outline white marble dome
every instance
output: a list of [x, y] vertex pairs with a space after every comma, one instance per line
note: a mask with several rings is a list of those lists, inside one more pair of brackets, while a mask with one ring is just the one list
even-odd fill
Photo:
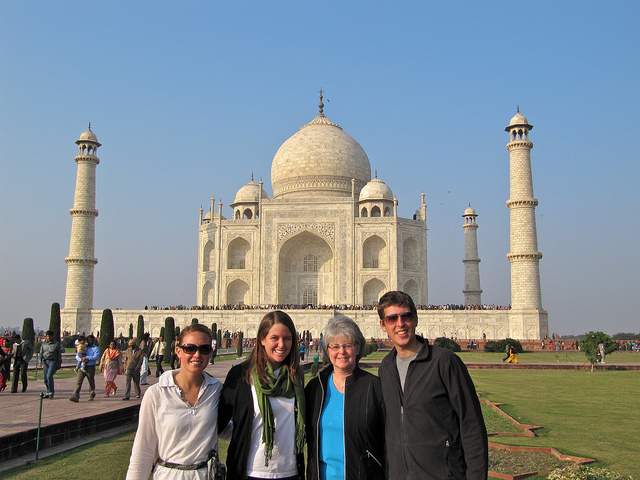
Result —
[[364, 186], [360, 192], [359, 201], [376, 200], [384, 200], [393, 201], [393, 193], [386, 183], [382, 180], [378, 178], [374, 178]]
[[81, 142], [90, 142], [99, 144], [98, 140], [96, 136], [93, 131], [89, 128], [88, 129], [82, 132], [79, 137], [76, 143]]
[[369, 160], [365, 152], [358, 142], [349, 135], [338, 125], [322, 114], [318, 114], [312, 121], [305, 125], [281, 145], [272, 160], [271, 177], [274, 198], [297, 198], [311, 196], [351, 196], [353, 178], [355, 182], [356, 193], [371, 179], [371, 170]]
[[475, 209], [469, 206], [464, 211], [463, 217], [464, 216], [477, 216]]
[[510, 120], [509, 125], [509, 127], [520, 126], [529, 126], [528, 120], [527, 119], [522, 113], [518, 111]]
[[[252, 180], [241, 187], [237, 192], [234, 199], [233, 205], [240, 203], [257, 203], [260, 198], [260, 192], [261, 184]], [[262, 188], [262, 198], [266, 199], [268, 196], [266, 192]]]

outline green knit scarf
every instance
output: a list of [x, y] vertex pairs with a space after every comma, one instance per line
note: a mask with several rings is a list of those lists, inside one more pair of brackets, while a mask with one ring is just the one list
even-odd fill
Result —
[[268, 361], [266, 367], [267, 384], [262, 383], [255, 366], [252, 373], [253, 384], [257, 395], [257, 401], [263, 422], [262, 441], [265, 445], [265, 467], [272, 457], [275, 427], [273, 412], [268, 398], [271, 396], [276, 397], [295, 398], [295, 421], [296, 443], [296, 453], [302, 453], [305, 442], [304, 415], [304, 390], [302, 378], [298, 376], [295, 382], [292, 382], [287, 368], [282, 365], [276, 378], [272, 366]]

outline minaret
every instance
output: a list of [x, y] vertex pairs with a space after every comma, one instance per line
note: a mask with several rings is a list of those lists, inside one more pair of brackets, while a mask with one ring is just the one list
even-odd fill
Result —
[[478, 256], [477, 233], [478, 225], [476, 220], [477, 215], [474, 209], [470, 206], [464, 210], [463, 216], [464, 220], [463, 226], [464, 236], [464, 256], [463, 263], [465, 268], [464, 287], [463, 292], [465, 306], [481, 305], [481, 295], [479, 266], [480, 260]]
[[535, 214], [535, 209], [539, 201], [534, 197], [532, 181], [530, 152], [533, 146], [528, 134], [533, 127], [518, 109], [517, 113], [513, 116], [505, 129], [510, 137], [506, 147], [509, 152], [510, 188], [509, 198], [506, 204], [510, 213], [510, 250], [507, 256], [511, 265], [511, 304], [513, 310], [542, 310], [539, 268], [539, 261], [542, 255], [538, 250]]
[[75, 159], [77, 166], [74, 200], [70, 213], [72, 218], [69, 253], [65, 260], [68, 267], [64, 310], [90, 310], [93, 305], [93, 279], [94, 267], [97, 261], [94, 255], [95, 233], [95, 219], [99, 213], [95, 207], [96, 166], [100, 163], [97, 154], [97, 148], [102, 146], [88, 124], [90, 128], [83, 132], [75, 143], [79, 146]]

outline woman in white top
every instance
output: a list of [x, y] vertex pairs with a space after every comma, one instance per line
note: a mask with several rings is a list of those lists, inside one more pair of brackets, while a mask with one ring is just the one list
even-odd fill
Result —
[[226, 461], [227, 469], [227, 480], [264, 479], [304, 479], [304, 405], [303, 374], [299, 364], [297, 334], [291, 318], [283, 311], [273, 311], [265, 315], [258, 328], [256, 344], [248, 361], [233, 367], [226, 377], [220, 404], [219, 431], [223, 431], [229, 421], [233, 420], [233, 430]]
[[211, 352], [212, 333], [205, 325], [196, 324], [184, 327], [176, 341], [176, 354], [180, 360], [180, 369], [168, 371], [161, 375], [158, 383], [148, 388], [142, 401], [139, 417], [139, 424], [132, 451], [126, 480], [146, 480], [153, 474], [152, 479], [204, 480], [208, 478], [208, 462], [214, 455], [217, 448], [218, 437], [217, 432], [218, 408], [222, 387], [219, 381], [204, 371], [208, 364]]

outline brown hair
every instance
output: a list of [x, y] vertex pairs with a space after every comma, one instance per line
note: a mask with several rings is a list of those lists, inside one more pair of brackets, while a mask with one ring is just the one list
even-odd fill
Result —
[[255, 367], [261, 380], [265, 383], [267, 382], [266, 373], [266, 367], [268, 359], [265, 349], [261, 342], [267, 335], [272, 326], [276, 324], [283, 324], [290, 332], [292, 336], [292, 344], [291, 349], [283, 364], [288, 370], [292, 382], [295, 382], [299, 367], [298, 339], [294, 324], [290, 316], [286, 313], [279, 310], [267, 312], [259, 324], [255, 346], [250, 356], [246, 379], [249, 384], [251, 384], [251, 377], [254, 367]]
[[390, 306], [399, 306], [409, 308], [412, 314], [414, 319], [417, 319], [417, 309], [411, 297], [403, 291], [389, 291], [382, 296], [377, 303], [376, 307], [380, 320], [384, 320], [384, 309]]
[[209, 342], [212, 342], [213, 336], [211, 330], [206, 326], [202, 324], [191, 324], [183, 328], [179, 334], [176, 340], [176, 345], [179, 346], [182, 344], [182, 341], [185, 336], [190, 333], [199, 332], [204, 334], [209, 337]]

